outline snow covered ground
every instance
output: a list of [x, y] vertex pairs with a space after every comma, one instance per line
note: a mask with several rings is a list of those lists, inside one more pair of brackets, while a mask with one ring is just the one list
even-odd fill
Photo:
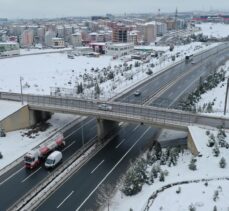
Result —
[[[23, 93], [31, 93], [45, 95], [50, 93], [50, 87], [57, 87], [64, 88], [65, 93], [69, 93], [73, 92], [75, 94], [75, 90], [78, 84], [83, 83], [85, 97], [94, 97], [94, 87], [89, 85], [101, 82], [101, 78], [106, 79], [106, 80], [100, 83], [101, 97], [109, 98], [119, 93], [141, 80], [149, 77], [146, 73], [149, 68], [155, 73], [179, 60], [183, 59], [186, 54], [196, 53], [205, 49], [210, 48], [218, 44], [213, 44], [210, 46], [206, 44], [196, 42], [183, 46], [175, 47], [172, 52], [167, 48], [165, 53], [160, 58], [153, 58], [147, 63], [141, 63], [139, 67], [134, 67], [135, 61], [128, 58], [125, 58], [114, 60], [109, 56], [101, 56], [98, 58], [94, 58], [82, 56], [75, 57], [75, 59], [68, 59], [66, 53], [47, 54], [12, 58], [8, 58], [0, 60], [0, 64], [1, 68], [0, 73], [0, 91], [13, 92], [20, 92], [20, 76], [23, 76]], [[114, 72], [114, 78], [107, 80], [107, 72]], [[132, 68], [126, 71], [123, 63], [132, 64]], [[172, 62], [172, 56], [175, 56], [176, 60]], [[109, 71], [105, 70], [110, 66], [111, 67]], [[151, 63], [155, 65], [155, 67], [151, 67]], [[154, 47], [157, 49], [160, 47]]]
[[[225, 99], [226, 91], [226, 85], [227, 81], [225, 79], [225, 81], [220, 83], [217, 87], [209, 91], [201, 96], [201, 100], [197, 103], [197, 108], [199, 107], [203, 107], [204, 104], [215, 101], [214, 102], [213, 109], [213, 113], [206, 113], [207, 115], [220, 116], [225, 116], [223, 115]], [[229, 61], [227, 61], [224, 66], [219, 67], [219, 69], [222, 68], [226, 70], [226, 77], [228, 77], [229, 75]], [[228, 118], [229, 114], [229, 103], [228, 101], [227, 104], [227, 111], [226, 115]], [[229, 99], [227, 100], [229, 101]]]
[[50, 120], [48, 122], [52, 125], [44, 132], [40, 132], [35, 135], [34, 138], [28, 138], [27, 136], [23, 136], [23, 134], [27, 132], [29, 130], [21, 130], [7, 133], [6, 137], [0, 137], [0, 152], [2, 153], [3, 157], [0, 161], [0, 169], [8, 165], [15, 160], [36, 146], [44, 141], [47, 137], [60, 128], [70, 122], [77, 118], [78, 117], [74, 115], [58, 114], [54, 114]]
[[[157, 211], [161, 210], [166, 211], [174, 210], [179, 211], [189, 210], [189, 205], [194, 205], [198, 211], [213, 211], [214, 206], [216, 206], [218, 210], [228, 210], [229, 204], [228, 197], [229, 181], [210, 181], [206, 187], [205, 182], [195, 183], [180, 186], [175, 186], [162, 192], [156, 200], [150, 210], [151, 211]], [[214, 193], [217, 189], [219, 192], [219, 197], [215, 202], [213, 199]], [[176, 193], [179, 187], [181, 188], [181, 193]]]
[[[229, 173], [229, 169], [228, 165], [224, 168], [220, 168], [219, 163], [222, 156], [229, 162], [228, 149], [219, 147], [220, 153], [218, 157], [213, 157], [212, 147], [207, 146], [209, 137], [206, 134], [206, 129], [196, 127], [192, 127], [193, 135], [201, 148], [202, 157], [196, 157], [197, 170], [195, 171], [190, 170], [188, 166], [192, 157], [191, 153], [187, 149], [179, 156], [177, 164], [178, 165], [169, 167], [166, 165], [161, 166], [162, 170], [167, 170], [169, 173], [164, 182], [159, 182], [157, 178], [152, 185], [144, 185], [142, 191], [136, 195], [130, 197], [125, 196], [119, 189], [111, 200], [111, 210], [130, 210], [131, 207], [135, 211], [143, 210], [147, 203], [148, 198], [157, 190], [164, 186], [175, 182], [190, 181], [201, 179], [213, 179], [206, 188], [202, 183], [196, 183], [193, 187], [193, 184], [188, 185], [186, 184], [175, 186], [171, 190], [170, 188], [159, 194], [153, 203], [150, 210], [155, 211], [164, 210], [162, 211], [181, 210], [188, 210], [188, 206], [192, 203], [195, 205], [197, 210], [213, 210], [213, 206], [215, 205], [222, 210], [226, 210], [225, 207], [229, 207], [229, 204], [226, 196], [228, 196], [229, 192], [228, 186], [229, 182], [225, 180], [218, 181], [214, 179], [228, 177]], [[219, 193], [219, 200], [216, 202], [213, 201], [213, 194], [219, 185], [222, 187], [222, 192]], [[179, 187], [181, 187], [181, 194], [176, 194], [175, 192]], [[209, 131], [216, 136], [218, 131], [216, 130]], [[229, 133], [227, 133], [226, 141], [229, 143]], [[172, 203], [174, 203], [172, 209], [171, 208]]]
[[37, 54], [48, 53], [59, 52], [71, 50], [71, 48], [63, 48], [61, 49], [20, 49], [20, 54], [23, 55]]
[[197, 34], [204, 33], [202, 34], [209, 37], [209, 38], [213, 37], [218, 38], [223, 38], [229, 36], [229, 24], [219, 23], [202, 23], [200, 24], [196, 24], [196, 27], [200, 27], [202, 29], [198, 32], [195, 33]]

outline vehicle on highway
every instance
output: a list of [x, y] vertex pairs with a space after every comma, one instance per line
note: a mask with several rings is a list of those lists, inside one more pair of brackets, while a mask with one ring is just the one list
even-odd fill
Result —
[[136, 90], [134, 93], [134, 96], [140, 96], [141, 94], [140, 90]]
[[193, 54], [191, 55], [186, 55], [185, 58], [185, 63], [188, 63], [193, 60]]
[[196, 64], [196, 62], [194, 61], [192, 61], [191, 64]]
[[42, 163], [48, 155], [57, 149], [62, 149], [65, 145], [64, 137], [62, 133], [57, 133], [56, 135], [52, 137], [52, 138], [47, 144], [43, 145], [42, 145], [38, 148], [34, 149], [29, 152], [26, 153], [24, 157], [24, 161], [25, 167], [29, 169], [33, 169]]
[[51, 153], [47, 158], [45, 162], [45, 167], [48, 168], [53, 168], [58, 164], [61, 162], [63, 157], [61, 152], [59, 151], [55, 151]]
[[108, 111], [112, 111], [112, 106], [107, 104], [99, 104], [98, 107], [99, 110]]

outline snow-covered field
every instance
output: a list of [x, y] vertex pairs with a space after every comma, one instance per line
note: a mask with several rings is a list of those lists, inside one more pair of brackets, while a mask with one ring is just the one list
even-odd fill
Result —
[[[181, 153], [178, 159], [177, 165], [169, 167], [165, 165], [160, 166], [162, 170], [167, 170], [169, 173], [164, 182], [159, 182], [157, 178], [152, 185], [145, 184], [141, 192], [136, 195], [130, 197], [124, 195], [119, 189], [111, 200], [111, 210], [130, 210], [131, 207], [135, 211], [143, 210], [147, 203], [148, 198], [157, 190], [166, 185], [176, 182], [189, 181], [191, 182], [198, 179], [213, 179], [206, 188], [202, 182], [188, 185], [186, 184], [175, 186], [172, 189], [168, 188], [163, 192], [158, 194], [157, 198], [154, 201], [150, 209], [152, 211], [157, 211], [161, 210], [165, 211], [178, 210], [189, 210], [188, 206], [192, 203], [195, 205], [197, 210], [213, 210], [213, 206], [215, 205], [222, 210], [226, 210], [225, 207], [229, 207], [229, 203], [226, 196], [228, 196], [229, 192], [228, 186], [229, 182], [225, 180], [218, 181], [215, 179], [228, 177], [229, 173], [229, 169], [228, 165], [224, 168], [220, 168], [219, 163], [222, 156], [229, 162], [228, 149], [219, 147], [220, 153], [218, 157], [214, 157], [212, 151], [213, 147], [207, 147], [209, 137], [206, 134], [206, 128], [191, 127], [194, 139], [198, 142], [201, 149], [202, 157], [196, 157], [197, 161], [196, 163], [197, 169], [196, 171], [190, 170], [189, 166], [192, 156], [189, 150], [185, 150], [183, 154]], [[213, 200], [214, 191], [217, 190], [218, 186], [222, 186], [222, 190], [219, 194], [219, 198], [215, 203]], [[177, 195], [176, 190], [181, 186], [181, 193]], [[209, 131], [216, 136], [218, 131], [216, 130]], [[226, 141], [229, 143], [229, 133], [227, 133]], [[171, 210], [171, 204], [174, 203], [174, 204]]]
[[[180, 54], [176, 58], [175, 62], [184, 58], [186, 54], [195, 53], [208, 48], [213, 47], [213, 43], [210, 47], [205, 44], [196, 42], [188, 45], [176, 47], [171, 53], [167, 47], [165, 54], [158, 58], [153, 58], [147, 63], [142, 64], [138, 67], [134, 67], [135, 61], [130, 61], [126, 62], [130, 66], [132, 63], [132, 68], [128, 70], [125, 70], [125, 65], [123, 65], [128, 58], [114, 60], [109, 56], [101, 56], [98, 58], [94, 58], [82, 56], [75, 57], [75, 59], [68, 59], [66, 53], [60, 53], [39, 55], [20, 57], [1, 59], [0, 64], [1, 68], [0, 73], [0, 91], [13, 92], [20, 92], [20, 76], [23, 76], [22, 84], [23, 82], [23, 93], [31, 93], [44, 95], [45, 94], [50, 94], [50, 87], [56, 87], [65, 88], [65, 94], [66, 93], [77, 92], [73, 90], [82, 82], [84, 87], [84, 94], [88, 97], [93, 97], [95, 92], [94, 87], [86, 88], [91, 84], [99, 83], [101, 94], [101, 97], [111, 97], [131, 86], [137, 82], [150, 76], [145, 73], [150, 68], [155, 73], [164, 68], [174, 63], [170, 56]], [[109, 80], [107, 78], [107, 72], [114, 72], [114, 78]], [[105, 82], [100, 83], [101, 78], [105, 79]], [[156, 67], [150, 67], [152, 63]], [[109, 71], [105, 70], [109, 67], [111, 67]], [[66, 89], [71, 89], [71, 91], [67, 90]]]
[[209, 38], [213, 37], [218, 38], [223, 38], [229, 36], [229, 24], [219, 23], [202, 23], [200, 24], [196, 24], [196, 27], [200, 27], [202, 29], [198, 32], [195, 33], [197, 34], [204, 33], [202, 34], [209, 37]]

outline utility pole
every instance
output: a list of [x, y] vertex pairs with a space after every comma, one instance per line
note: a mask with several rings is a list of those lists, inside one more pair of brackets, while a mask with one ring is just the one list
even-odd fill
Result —
[[20, 76], [20, 86], [21, 96], [21, 100], [22, 106], [24, 102], [23, 101], [23, 95], [22, 82], [23, 78], [24, 77]]
[[229, 84], [229, 78], [227, 78], [226, 92], [225, 98], [224, 111], [224, 115], [226, 115], [227, 103], [228, 94]]

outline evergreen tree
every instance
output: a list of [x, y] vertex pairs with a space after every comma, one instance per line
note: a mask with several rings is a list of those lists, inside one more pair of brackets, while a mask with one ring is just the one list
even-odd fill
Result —
[[225, 168], [226, 166], [226, 161], [224, 157], [223, 156], [220, 160], [219, 164], [221, 168]]
[[189, 165], [189, 169], [194, 171], [197, 170], [196, 163], [196, 159], [192, 158]]
[[216, 157], [218, 157], [220, 153], [220, 151], [217, 144], [215, 144], [213, 149], [212, 152], [213, 150], [213, 155]]
[[215, 201], [219, 198], [219, 191], [217, 189], [214, 193], [213, 198], [214, 202]]
[[101, 91], [99, 86], [97, 82], [95, 85], [95, 95], [98, 96], [100, 95]]
[[217, 211], [217, 209], [216, 204], [213, 209], [213, 211]]
[[159, 181], [164, 182], [165, 180], [164, 172], [162, 171], [160, 172]]

